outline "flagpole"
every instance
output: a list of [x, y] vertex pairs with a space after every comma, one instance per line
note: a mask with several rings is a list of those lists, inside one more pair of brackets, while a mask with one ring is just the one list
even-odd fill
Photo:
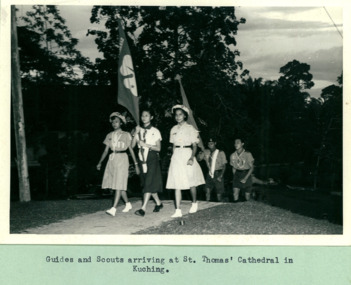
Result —
[[11, 80], [12, 102], [14, 121], [15, 138], [16, 142], [17, 157], [16, 161], [17, 165], [19, 184], [19, 197], [21, 202], [27, 202], [31, 200], [29, 179], [27, 159], [26, 148], [25, 128], [23, 106], [20, 71], [20, 66], [18, 48], [17, 28], [16, 19], [16, 9], [15, 5], [12, 5], [11, 10], [11, 73], [12, 77]]
[[[128, 45], [127, 38], [123, 30], [122, 21], [121, 17], [117, 16], [118, 25], [119, 29], [119, 41], [120, 47], [118, 69], [118, 91], [117, 100], [119, 104], [127, 108], [133, 117], [137, 125], [139, 126], [139, 99], [137, 91], [136, 81], [134, 69], [130, 50]], [[140, 147], [144, 173], [146, 169], [145, 153], [144, 155], [145, 149], [142, 147]], [[140, 131], [138, 135], [141, 142], [142, 140]]]
[[137, 124], [139, 123], [139, 100], [133, 63], [130, 50], [128, 44], [127, 38], [124, 32], [120, 18], [117, 18], [119, 29], [119, 45], [120, 47], [119, 51], [118, 72], [118, 92], [117, 99], [118, 103], [126, 108], [130, 112]]
[[[180, 85], [180, 89], [183, 103], [181, 103], [189, 109], [189, 116], [188, 120], [190, 124], [192, 124], [195, 128], [195, 129], [199, 131], [191, 109], [186, 95], [181, 81], [181, 77], [180, 75], [176, 75], [175, 80], [177, 80], [178, 81]], [[199, 136], [199, 141], [198, 145], [203, 152], [205, 148], [202, 140], [200, 134]]]

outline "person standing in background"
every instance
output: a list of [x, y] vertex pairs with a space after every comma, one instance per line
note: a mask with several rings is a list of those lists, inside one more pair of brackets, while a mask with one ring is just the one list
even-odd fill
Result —
[[224, 180], [223, 176], [225, 172], [226, 168], [227, 161], [225, 153], [217, 148], [217, 144], [216, 139], [210, 138], [208, 142], [208, 149], [204, 149], [204, 158], [206, 162], [208, 169], [208, 173], [206, 179], [205, 192], [206, 190], [206, 201], [210, 201], [211, 195], [211, 191], [216, 187], [217, 195], [217, 201], [220, 202], [222, 201], [222, 196], [224, 193], [225, 188], [224, 187]]
[[252, 190], [252, 179], [251, 175], [253, 171], [254, 167], [254, 159], [251, 153], [244, 149], [244, 140], [241, 138], [237, 138], [234, 145], [236, 150], [230, 157], [230, 163], [232, 167], [233, 171], [233, 189], [234, 203], [239, 202], [239, 198], [240, 190], [245, 191], [245, 201], [248, 201], [250, 198]]

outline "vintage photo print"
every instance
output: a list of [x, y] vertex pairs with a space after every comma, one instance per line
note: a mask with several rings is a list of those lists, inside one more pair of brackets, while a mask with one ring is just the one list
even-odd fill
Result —
[[285, 4], [234, 1], [166, 3], [139, 2], [134, 6], [124, 2], [111, 4], [103, 1], [49, 3], [4, 1], [1, 8], [1, 71], [2, 115], [1, 182], [1, 243], [16, 244], [132, 244], [155, 245], [350, 245], [349, 211], [346, 206], [349, 199], [348, 159], [349, 99], [347, 81], [349, 71], [344, 63], [349, 59], [348, 48], [349, 7], [342, 2], [317, 3], [312, 1]]

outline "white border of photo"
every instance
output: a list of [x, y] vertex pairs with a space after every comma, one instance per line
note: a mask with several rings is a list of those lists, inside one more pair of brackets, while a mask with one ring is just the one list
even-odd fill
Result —
[[[1, 142], [0, 155], [1, 159], [0, 166], [0, 180], [2, 188], [0, 192], [0, 244], [66, 244], [131, 245], [262, 245], [273, 246], [296, 245], [310, 245], [343, 246], [351, 244], [350, 225], [350, 179], [351, 167], [349, 162], [351, 141], [349, 133], [351, 124], [350, 109], [351, 104], [350, 95], [350, 71], [345, 63], [350, 62], [351, 2], [338, 0], [330, 1], [314, 1], [308, 0], [300, 1], [284, 1], [284, 6], [326, 6], [343, 7], [344, 12], [343, 17], [344, 21], [343, 34], [344, 38], [343, 57], [344, 68], [343, 73], [344, 91], [343, 146], [343, 171], [344, 175], [343, 208], [343, 235], [191, 235], [152, 235], [43, 235], [21, 234], [9, 234], [10, 180], [10, 111], [11, 105], [10, 90], [11, 61], [10, 46], [10, 5], [54, 4], [59, 5], [86, 5], [90, 4], [119, 5], [165, 5], [165, 1], [160, 0], [154, 1], [59, 1], [15, 1], [2, 0], [1, 5], [0, 49], [1, 53], [0, 80], [1, 88], [0, 104], [2, 119], [0, 123], [1, 134], [0, 138]], [[219, 4], [223, 6], [283, 6], [281, 1], [209, 1], [173, 1], [167, 0], [167, 5], [203, 5], [214, 6]]]

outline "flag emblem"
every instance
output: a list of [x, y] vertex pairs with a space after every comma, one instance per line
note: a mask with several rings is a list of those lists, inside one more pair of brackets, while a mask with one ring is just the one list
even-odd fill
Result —
[[123, 85], [128, 89], [129, 89], [133, 96], [138, 96], [137, 91], [135, 76], [133, 66], [132, 59], [130, 55], [125, 55], [123, 58], [122, 64], [120, 68], [120, 72], [123, 77]]

